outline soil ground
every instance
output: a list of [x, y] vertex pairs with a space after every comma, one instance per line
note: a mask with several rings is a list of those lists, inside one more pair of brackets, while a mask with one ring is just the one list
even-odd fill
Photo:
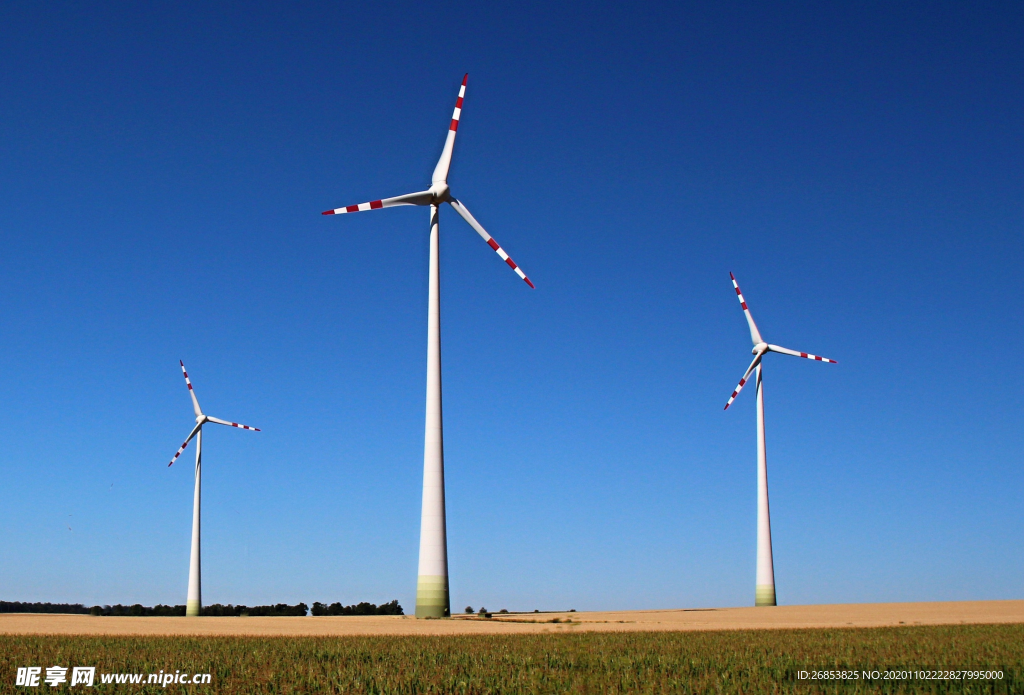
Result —
[[869, 627], [908, 625], [1024, 623], [1024, 600], [991, 601], [822, 605], [603, 612], [534, 613], [493, 614], [492, 619], [458, 615], [450, 619], [418, 620], [410, 616], [270, 617], [96, 617], [85, 615], [42, 614], [0, 614], [0, 634], [131, 635], [219, 635], [292, 636], [504, 634], [552, 632], [685, 631], [797, 628]]

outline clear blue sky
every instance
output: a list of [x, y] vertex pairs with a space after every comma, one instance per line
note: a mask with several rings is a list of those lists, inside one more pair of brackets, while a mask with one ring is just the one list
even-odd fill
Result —
[[194, 421], [177, 360], [184, 359], [206, 412], [263, 428], [260, 434], [208, 427], [204, 450], [204, 602], [414, 601], [422, 473], [428, 213], [418, 207], [322, 218], [321, 210], [421, 189], [429, 183], [463, 72], [470, 80], [449, 183], [538, 286], [530, 291], [449, 208], [442, 211], [442, 340], [449, 549], [453, 607], [622, 609], [753, 604], [755, 552], [755, 424], [752, 391], [721, 410], [751, 356], [748, 331], [727, 275], [734, 271], [767, 340], [839, 360], [830, 366], [775, 355], [765, 366], [769, 475], [779, 603], [1021, 598], [1024, 578], [1024, 381], [1019, 364], [1024, 218], [1024, 7], [1020, 4], [693, 5], [355, 4], [48, 4], [16, 3], [0, 7], [0, 399], [0, 599], [184, 604], [191, 523], [192, 453], [165, 467]]

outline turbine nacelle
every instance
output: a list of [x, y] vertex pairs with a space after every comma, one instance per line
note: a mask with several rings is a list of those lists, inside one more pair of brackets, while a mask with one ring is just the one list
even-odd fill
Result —
[[770, 348], [768, 344], [764, 342], [761, 342], [754, 345], [752, 349], [752, 354], [756, 354], [765, 352], [769, 350]]
[[450, 188], [446, 182], [441, 181], [432, 184], [428, 191], [431, 195], [431, 204], [438, 205], [451, 199]]

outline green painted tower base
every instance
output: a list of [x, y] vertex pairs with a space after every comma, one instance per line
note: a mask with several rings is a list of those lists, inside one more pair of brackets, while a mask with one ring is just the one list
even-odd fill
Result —
[[776, 598], [774, 585], [764, 584], [766, 585], [756, 585], [755, 590], [755, 606], [776, 606]]
[[201, 612], [201, 602], [194, 600], [188, 600], [186, 607], [186, 616], [200, 616]]
[[422, 575], [418, 577], [415, 617], [420, 618], [438, 618], [450, 616], [450, 606], [448, 580], [447, 576], [432, 576]]

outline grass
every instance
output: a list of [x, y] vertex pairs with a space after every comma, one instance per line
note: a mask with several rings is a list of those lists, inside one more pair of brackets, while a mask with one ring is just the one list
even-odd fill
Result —
[[[604, 633], [430, 637], [92, 637], [0, 635], [0, 693], [36, 691], [14, 686], [18, 666], [49, 666], [97, 666], [97, 672], [211, 672], [211, 686], [98, 685], [94, 691], [256, 693], [744, 693], [797, 692], [1024, 693], [1024, 625], [961, 625], [956, 626], [653, 633]], [[800, 669], [966, 668], [986, 666], [1003, 669], [1002, 681], [962, 682], [929, 681], [879, 682], [852, 681], [822, 685], [796, 679]], [[40, 685], [43, 692], [90, 692], [89, 688]]]

